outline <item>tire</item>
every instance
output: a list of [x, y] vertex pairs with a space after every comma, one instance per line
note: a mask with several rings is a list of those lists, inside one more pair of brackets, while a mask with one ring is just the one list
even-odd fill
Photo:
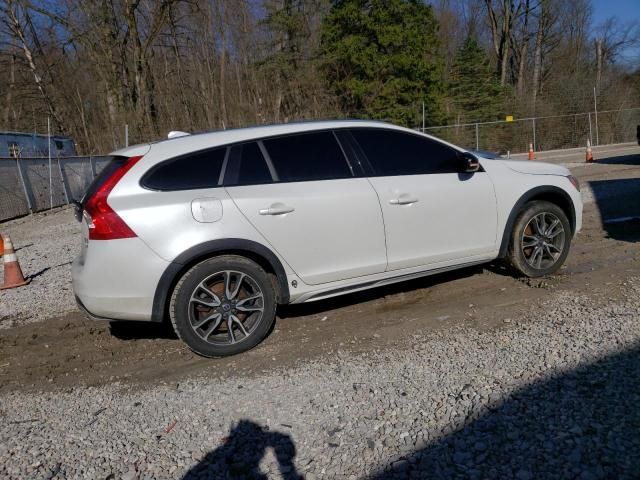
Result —
[[526, 204], [516, 219], [511, 235], [508, 252], [508, 259], [515, 270], [525, 276], [532, 278], [553, 274], [561, 267], [568, 255], [572, 236], [571, 225], [564, 211], [555, 204], [547, 201], [533, 201]]
[[170, 305], [170, 318], [176, 334], [197, 354], [207, 357], [217, 357], [233, 355], [246, 351], [254, 347], [266, 337], [275, 320], [276, 298], [274, 287], [268, 275], [259, 265], [243, 257], [232, 255], [226, 255], [208, 259], [196, 265], [186, 272], [178, 282], [172, 294]]

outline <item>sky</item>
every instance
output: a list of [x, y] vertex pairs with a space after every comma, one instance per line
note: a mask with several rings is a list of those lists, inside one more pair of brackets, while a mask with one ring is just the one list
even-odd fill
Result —
[[[610, 17], [617, 17], [623, 23], [635, 21], [640, 25], [640, 0], [591, 0], [593, 7], [593, 19], [594, 25], [598, 25], [606, 20]], [[626, 58], [627, 62], [635, 62], [640, 60], [640, 46], [628, 49], [624, 54]]]
[[599, 23], [611, 16], [616, 16], [622, 19], [640, 21], [640, 0], [591, 0], [594, 10], [594, 19], [595, 23]]

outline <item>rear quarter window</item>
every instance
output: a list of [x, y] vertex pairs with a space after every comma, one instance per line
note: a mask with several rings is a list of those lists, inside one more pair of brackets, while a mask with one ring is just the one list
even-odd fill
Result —
[[152, 168], [143, 178], [141, 184], [148, 189], [163, 191], [174, 191], [195, 189], [214, 188], [219, 185], [219, 180], [227, 149], [224, 147], [185, 155], [164, 162]]
[[252, 185], [272, 183], [273, 179], [266, 161], [256, 141], [247, 143], [236, 145], [231, 148], [228, 165], [225, 170], [225, 175], [224, 182], [225, 186]]

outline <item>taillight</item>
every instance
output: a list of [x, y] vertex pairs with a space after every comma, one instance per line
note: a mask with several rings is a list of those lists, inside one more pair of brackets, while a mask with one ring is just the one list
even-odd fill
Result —
[[91, 197], [86, 200], [84, 206], [84, 211], [90, 217], [89, 228], [89, 240], [109, 240], [127, 238], [132, 238], [137, 236], [116, 212], [111, 208], [107, 202], [108, 196], [116, 185], [122, 178], [143, 156], [135, 156], [128, 159], [111, 174], [100, 186]]

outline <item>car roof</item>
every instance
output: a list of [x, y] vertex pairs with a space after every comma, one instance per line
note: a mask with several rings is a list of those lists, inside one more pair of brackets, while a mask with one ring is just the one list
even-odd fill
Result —
[[399, 129], [405, 128], [379, 121], [355, 120], [314, 120], [310, 121], [300, 121], [281, 124], [260, 125], [197, 133], [186, 136], [182, 136], [168, 139], [164, 139], [153, 143], [158, 143], [170, 141], [175, 141], [180, 138], [187, 140], [199, 136], [205, 136], [213, 142], [216, 142], [219, 138], [222, 143], [228, 143], [230, 138], [234, 138], [235, 141], [249, 140], [283, 134], [352, 127], [371, 127], [375, 128], [388, 127]]
[[[154, 149], [171, 150], [174, 154], [180, 151], [187, 152], [274, 136], [332, 129], [353, 128], [367, 128], [390, 129], [415, 134], [420, 134], [420, 132], [381, 121], [359, 120], [325, 120], [323, 121], [305, 121], [282, 124], [264, 125], [223, 130], [211, 132], [199, 133], [161, 140], [150, 144], [137, 145], [116, 151], [111, 155], [123, 155], [144, 154], [143, 149], [148, 151], [149, 145]], [[460, 151], [460, 147], [450, 145]], [[439, 139], [440, 142], [447, 143]]]

